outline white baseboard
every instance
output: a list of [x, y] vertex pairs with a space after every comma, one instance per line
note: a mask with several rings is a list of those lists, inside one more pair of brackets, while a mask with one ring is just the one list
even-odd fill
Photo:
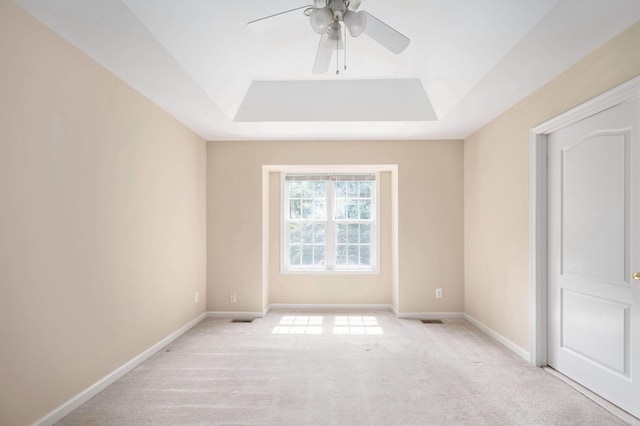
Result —
[[208, 311], [206, 314], [207, 317], [215, 318], [219, 318], [248, 319], [254, 319], [263, 318], [266, 314], [266, 312], [249, 312], [227, 311]]
[[528, 362], [530, 362], [530, 353], [503, 336], [493, 330], [480, 322], [474, 318], [470, 315], [465, 313], [464, 318], [475, 326], [498, 342], [512, 351], [524, 359]]
[[199, 323], [206, 317], [205, 312], [160, 341], [137, 356], [104, 377], [65, 403], [39, 419], [33, 424], [39, 426], [47, 426], [52, 425], [60, 420], [103, 390], [163, 348]]
[[396, 312], [396, 317], [399, 319], [464, 319], [464, 314], [460, 312], [400, 312]]
[[275, 304], [270, 304], [267, 311], [276, 310], [315, 311], [392, 311], [391, 305], [387, 304], [283, 304], [277, 303]]

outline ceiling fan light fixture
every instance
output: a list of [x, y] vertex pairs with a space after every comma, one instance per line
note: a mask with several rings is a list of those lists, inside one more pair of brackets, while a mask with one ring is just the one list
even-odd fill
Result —
[[361, 11], [357, 12], [347, 11], [344, 16], [344, 21], [352, 37], [357, 37], [363, 33], [366, 27], [367, 21], [367, 15]]
[[319, 34], [325, 34], [329, 28], [330, 25], [333, 19], [333, 15], [331, 11], [328, 7], [323, 8], [316, 8], [312, 10], [309, 15], [310, 19], [311, 26], [314, 31]]

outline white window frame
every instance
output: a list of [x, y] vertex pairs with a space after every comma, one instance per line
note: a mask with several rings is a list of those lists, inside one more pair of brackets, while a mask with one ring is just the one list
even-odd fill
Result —
[[[280, 201], [281, 223], [280, 241], [281, 257], [281, 274], [338, 274], [343, 275], [348, 274], [379, 275], [380, 253], [380, 174], [378, 168], [366, 169], [358, 168], [358, 170], [348, 171], [336, 171], [329, 166], [326, 170], [315, 168], [306, 171], [296, 170], [291, 172], [281, 171], [281, 197]], [[327, 185], [326, 208], [327, 214], [325, 232], [325, 265], [310, 265], [292, 266], [288, 264], [289, 254], [289, 223], [288, 219], [289, 199], [286, 182], [286, 174], [306, 175], [328, 174], [326, 175], [370, 174], [375, 176], [374, 189], [372, 196], [371, 246], [371, 266], [366, 267], [356, 266], [340, 266], [332, 264], [335, 259], [336, 237], [336, 225], [341, 221], [333, 219], [335, 204], [334, 184]], [[357, 221], [347, 220], [346, 223], [352, 223]], [[327, 260], [332, 260], [328, 265]]]

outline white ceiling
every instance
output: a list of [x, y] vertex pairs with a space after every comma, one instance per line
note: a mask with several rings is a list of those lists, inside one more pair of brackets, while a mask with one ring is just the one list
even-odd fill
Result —
[[[640, 20], [640, 0], [365, 0], [360, 7], [412, 39], [408, 49], [396, 56], [365, 35], [347, 40], [348, 69], [336, 75], [334, 62], [326, 75], [313, 75], [311, 71], [319, 38], [302, 12], [287, 14], [247, 27], [248, 21], [309, 3], [313, 0], [14, 0], [16, 3], [207, 140], [286, 139], [402, 139], [465, 138], [481, 126], [635, 22]], [[369, 115], [390, 108], [424, 108], [413, 102], [400, 90], [380, 90], [381, 94], [353, 99], [351, 87], [406, 87], [404, 82], [421, 83], [437, 119], [397, 121]], [[259, 87], [269, 87], [271, 95], [257, 96], [257, 110], [273, 108], [274, 101], [283, 101], [280, 113], [243, 121], [233, 120], [253, 82]], [[325, 108], [342, 107], [344, 102], [359, 113], [337, 120], [333, 114], [323, 114]], [[287, 108], [308, 108], [304, 114], [288, 115]], [[317, 88], [301, 98], [300, 86]], [[407, 111], [409, 117], [422, 116], [414, 111]], [[336, 95], [336, 88], [345, 88]]]

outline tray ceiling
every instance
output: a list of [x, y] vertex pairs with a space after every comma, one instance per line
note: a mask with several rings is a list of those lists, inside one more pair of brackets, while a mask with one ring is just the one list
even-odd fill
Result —
[[[409, 47], [397, 56], [365, 36], [347, 39], [347, 68], [336, 75], [334, 62], [326, 75], [311, 74], [318, 39], [302, 12], [283, 15], [249, 27], [247, 21], [306, 4], [305, 0], [191, 0], [187, 2], [174, 0], [14, 0], [17, 4], [207, 140], [286, 139], [407, 139], [464, 138], [629, 26], [640, 19], [640, 2], [636, 0], [462, 0], [365, 0], [360, 7], [411, 38]], [[278, 106], [278, 115], [269, 109]]]

